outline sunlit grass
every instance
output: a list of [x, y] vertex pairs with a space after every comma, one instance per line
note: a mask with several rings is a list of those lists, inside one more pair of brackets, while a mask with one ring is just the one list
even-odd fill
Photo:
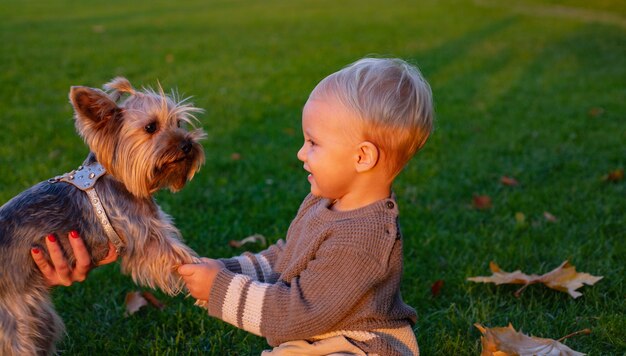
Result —
[[[557, 338], [587, 327], [594, 333], [565, 341], [573, 349], [592, 355], [621, 355], [626, 347], [624, 260], [626, 253], [625, 182], [604, 182], [603, 175], [626, 166], [626, 30], [616, 22], [598, 20], [605, 11], [624, 20], [626, 7], [618, 1], [575, 2], [595, 14], [587, 16], [547, 14], [537, 7], [572, 6], [560, 1], [523, 1], [513, 8], [490, 1], [299, 1], [215, 1], [89, 2], [12, 0], [0, 2], [0, 171], [0, 203], [35, 183], [76, 167], [88, 152], [73, 128], [67, 95], [71, 84], [98, 87], [119, 74], [128, 77], [134, 85], [176, 87], [206, 111], [200, 118], [209, 138], [204, 144], [208, 161], [194, 181], [179, 194], [159, 193], [156, 199], [174, 218], [189, 244], [203, 256], [226, 257], [243, 252], [229, 247], [227, 241], [260, 232], [273, 241], [283, 236], [309, 186], [295, 154], [301, 143], [300, 111], [311, 89], [326, 75], [365, 55], [398, 56], [418, 64], [433, 87], [437, 114], [436, 131], [422, 152], [413, 160], [395, 184], [405, 241], [404, 299], [418, 310], [417, 336], [423, 355], [477, 355], [480, 333], [472, 326], [476, 321], [490, 327], [509, 324], [535, 336]], [[159, 296], [167, 305], [166, 310], [146, 309], [124, 318], [124, 294], [138, 288], [113, 265], [94, 270], [86, 282], [54, 290], [54, 301], [69, 331], [59, 347], [66, 354], [183, 354], [236, 355], [258, 354], [267, 346], [264, 340], [208, 317], [188, 299]], [[537, 285], [527, 289], [517, 300], [514, 287], [467, 283], [468, 276], [487, 275], [490, 259], [505, 269], [546, 273], [567, 258], [581, 271], [606, 277], [592, 287], [584, 287], [579, 299]], [[481, 211], [472, 208], [473, 195], [490, 195], [493, 208]], [[433, 298], [429, 289], [437, 279], [445, 282], [440, 294]], [[500, 179], [504, 174], [520, 181], [517, 187], [502, 186]], [[526, 226], [516, 226], [515, 213], [526, 216]], [[546, 210], [559, 219], [555, 224], [542, 217]]]

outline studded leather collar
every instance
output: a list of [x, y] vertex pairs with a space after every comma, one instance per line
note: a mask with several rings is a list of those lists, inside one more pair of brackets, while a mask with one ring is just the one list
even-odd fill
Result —
[[106, 170], [98, 161], [93, 160], [68, 173], [48, 180], [50, 184], [61, 182], [68, 183], [85, 192], [88, 196], [91, 204], [108, 238], [115, 247], [118, 255], [122, 255], [125, 251], [125, 244], [113, 228], [94, 186], [97, 180], [106, 174]]

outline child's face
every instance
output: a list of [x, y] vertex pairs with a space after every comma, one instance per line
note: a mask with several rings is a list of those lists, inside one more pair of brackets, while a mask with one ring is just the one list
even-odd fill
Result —
[[308, 100], [303, 109], [302, 124], [304, 139], [304, 144], [298, 152], [296, 157], [304, 163], [304, 169], [311, 174], [307, 177], [311, 185], [311, 191], [313, 195], [319, 196], [331, 199], [340, 199], [350, 192], [352, 188], [352, 184], [357, 173], [355, 169], [356, 148], [359, 141], [356, 117], [335, 99], [325, 95], [314, 95]]

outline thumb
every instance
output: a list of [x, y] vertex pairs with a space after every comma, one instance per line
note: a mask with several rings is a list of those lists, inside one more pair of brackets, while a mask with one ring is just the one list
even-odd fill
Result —
[[182, 264], [177, 270], [178, 274], [182, 276], [190, 276], [194, 274], [195, 273], [194, 266], [193, 264]]

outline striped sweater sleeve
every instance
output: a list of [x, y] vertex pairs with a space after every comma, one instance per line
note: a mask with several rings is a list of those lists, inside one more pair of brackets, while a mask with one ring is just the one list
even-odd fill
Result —
[[284, 247], [284, 240], [280, 240], [275, 244], [261, 252], [255, 254], [248, 252], [246, 252], [239, 256], [226, 259], [220, 259], [229, 271], [246, 276], [256, 281], [272, 283], [276, 281], [279, 275], [274, 272], [274, 265], [282, 252]]
[[377, 284], [384, 276], [386, 257], [391, 249], [388, 245], [376, 250], [367, 250], [355, 245], [355, 241], [335, 241], [331, 244], [323, 244], [317, 253], [316, 257], [302, 273], [288, 282], [264, 283], [244, 274], [237, 274], [225, 269], [218, 273], [212, 289], [208, 307], [209, 314], [254, 334], [266, 337], [271, 346], [290, 340], [304, 339], [327, 332], [331, 327], [344, 318], [369, 290]]
[[217, 276], [212, 289], [210, 300], [208, 307], [209, 314], [233, 325], [259, 336], [262, 336], [261, 329], [262, 313], [262, 309], [266, 293], [271, 284], [255, 281], [249, 276], [241, 274], [236, 274], [227, 270], [222, 270]]

